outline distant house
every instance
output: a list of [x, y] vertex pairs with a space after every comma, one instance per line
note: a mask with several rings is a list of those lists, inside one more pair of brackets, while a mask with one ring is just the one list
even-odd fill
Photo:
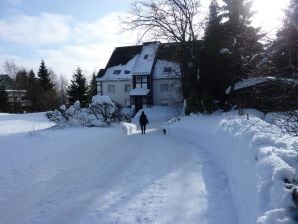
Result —
[[167, 53], [169, 52], [170, 44], [162, 44], [159, 42], [148, 42], [141, 45], [122, 47], [117, 47], [112, 54], [105, 69], [100, 70], [97, 77], [97, 91], [99, 95], [108, 95], [113, 100], [114, 100], [125, 106], [133, 107], [136, 111], [146, 106], [159, 105], [178, 105], [182, 100], [180, 92], [181, 85], [180, 80], [180, 66], [171, 60], [171, 55]]
[[264, 112], [273, 112], [293, 110], [298, 110], [298, 79], [281, 78], [271, 77], [254, 77], [239, 82], [235, 84], [233, 92], [230, 87], [226, 89], [226, 94], [232, 95], [235, 101], [235, 105], [241, 108], [254, 108]]
[[27, 90], [23, 90], [15, 89], [14, 86], [14, 80], [7, 75], [0, 75], [0, 85], [4, 87], [5, 91], [6, 92], [8, 96], [8, 100], [9, 108], [6, 109], [10, 112], [22, 112], [27, 110], [30, 105], [30, 102], [27, 97]]

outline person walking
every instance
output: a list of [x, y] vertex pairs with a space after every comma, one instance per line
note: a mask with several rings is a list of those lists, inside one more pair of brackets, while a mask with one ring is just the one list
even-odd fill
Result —
[[139, 119], [140, 127], [141, 125], [142, 134], [145, 134], [146, 129], [146, 125], [149, 123], [146, 115], [143, 110], [142, 112]]

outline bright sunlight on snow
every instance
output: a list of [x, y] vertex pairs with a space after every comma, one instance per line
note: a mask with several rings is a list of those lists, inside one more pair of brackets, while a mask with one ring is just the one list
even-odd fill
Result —
[[[48, 122], [42, 113], [0, 116], [0, 155], [0, 210], [1, 224], [30, 224], [35, 223], [50, 224], [109, 224], [113, 223], [130, 224], [138, 223], [219, 224], [251, 224], [294, 223], [288, 218], [292, 215], [289, 209], [293, 203], [290, 196], [290, 190], [284, 187], [284, 179], [296, 180], [298, 139], [282, 134], [279, 129], [265, 122], [263, 114], [252, 110], [246, 110], [251, 115], [249, 120], [232, 112], [224, 114], [180, 116], [175, 109], [164, 107], [154, 107], [144, 109], [149, 120], [148, 131], [145, 136], [140, 134], [137, 114], [132, 123], [115, 124], [107, 128], [93, 128], [75, 127], [59, 128]], [[164, 135], [162, 129], [167, 130]]]

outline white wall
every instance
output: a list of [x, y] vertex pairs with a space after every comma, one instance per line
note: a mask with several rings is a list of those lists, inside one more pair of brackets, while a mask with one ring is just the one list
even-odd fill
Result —
[[[130, 80], [120, 80], [116, 81], [108, 81], [102, 82], [102, 91], [103, 95], [108, 95], [111, 99], [116, 101], [123, 105], [123, 106], [127, 106], [127, 102], [130, 106], [130, 98], [129, 94], [130, 92], [131, 91], [125, 92], [125, 86], [126, 84], [130, 84], [132, 89], [132, 81]], [[115, 85], [115, 93], [108, 92], [108, 85]]]
[[[180, 103], [182, 102], [182, 98], [180, 92], [181, 92], [181, 88], [180, 79], [157, 79], [153, 80], [153, 105], [166, 105], [173, 106], [178, 104], [176, 103]], [[170, 85], [168, 91], [161, 91], [161, 84], [166, 84]]]

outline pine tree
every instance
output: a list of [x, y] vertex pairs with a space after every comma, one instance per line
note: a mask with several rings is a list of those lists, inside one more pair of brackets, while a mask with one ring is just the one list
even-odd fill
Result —
[[59, 102], [58, 98], [57, 93], [54, 88], [54, 85], [51, 79], [51, 73], [50, 73], [45, 65], [44, 61], [42, 59], [40, 67], [38, 72], [39, 82], [38, 90], [39, 90], [37, 108], [38, 111], [44, 111], [51, 110], [57, 107]]
[[16, 89], [23, 90], [27, 90], [28, 92], [28, 75], [26, 70], [24, 69], [21, 70], [16, 73], [15, 79], [16, 85]]
[[223, 65], [227, 63], [230, 56], [229, 54], [220, 54], [221, 50], [225, 48], [225, 44], [222, 40], [224, 39], [224, 27], [221, 22], [222, 17], [221, 14], [221, 10], [218, 5], [217, 0], [212, 0], [209, 7], [209, 17], [205, 31], [205, 35], [203, 39], [203, 46], [202, 51], [200, 55], [200, 74], [211, 97], [212, 98], [220, 99], [224, 93], [224, 88], [228, 85], [226, 77], [228, 73], [226, 70], [227, 66]]
[[298, 21], [298, 0], [291, 0], [290, 4], [286, 12], [286, 17], [282, 27], [277, 34], [277, 38], [273, 46], [273, 55], [272, 60], [273, 66], [272, 70], [276, 73], [278, 73], [273, 75], [292, 77], [298, 77], [298, 27], [297, 29]]
[[89, 100], [87, 101], [91, 102], [92, 101], [92, 97], [96, 95], [97, 95], [97, 87], [96, 76], [94, 72], [92, 75], [92, 77], [89, 84], [88, 91]]
[[39, 104], [39, 96], [41, 93], [41, 91], [38, 84], [39, 84], [39, 80], [35, 77], [35, 74], [33, 70], [30, 70], [28, 74], [28, 96], [29, 104], [32, 112], [33, 111], [38, 111], [40, 107]]
[[1, 83], [0, 86], [0, 112], [6, 112], [9, 106], [8, 101], [8, 94], [5, 90], [5, 88]]
[[246, 77], [254, 66], [253, 64], [255, 61], [250, 60], [262, 51], [262, 45], [257, 41], [261, 38], [258, 34], [259, 29], [255, 28], [251, 26], [251, 19], [252, 15], [251, 8], [252, 1], [248, 0], [222, 0], [226, 4], [222, 7], [226, 13], [223, 15], [226, 20], [223, 24], [224, 29], [224, 33], [222, 41], [227, 49], [231, 52], [232, 62], [229, 66], [229, 71], [231, 75], [229, 79], [230, 82], [234, 82]]
[[45, 65], [45, 62], [42, 60], [40, 65], [38, 73], [38, 77], [40, 78], [40, 85], [43, 91], [53, 90], [54, 85], [53, 84], [50, 77], [50, 73]]
[[71, 83], [67, 90], [68, 94], [69, 103], [73, 104], [75, 101], [79, 100], [82, 106], [83, 107], [87, 105], [88, 99], [88, 87], [86, 81], [86, 79], [83, 74], [81, 69], [78, 67], [76, 71], [73, 75], [73, 77], [71, 81]]

